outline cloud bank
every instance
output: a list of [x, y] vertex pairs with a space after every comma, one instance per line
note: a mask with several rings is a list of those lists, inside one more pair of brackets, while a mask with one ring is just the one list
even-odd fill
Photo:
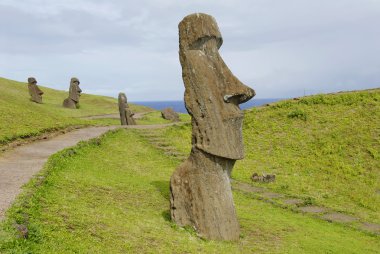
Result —
[[256, 90], [258, 98], [282, 98], [317, 93], [380, 87], [380, 5], [379, 0], [337, 0], [333, 1], [291, 0], [213, 0], [205, 1], [151, 0], [129, 1], [115, 0], [111, 1], [67, 0], [0, 0], [0, 27], [2, 34], [0, 41], [0, 76], [23, 81], [29, 76], [35, 76], [41, 85], [67, 90], [71, 76], [78, 76], [83, 92], [106, 95], [116, 97], [121, 90], [126, 93], [130, 101], [153, 100], [182, 100], [184, 90], [178, 56], [178, 24], [184, 16], [196, 12], [208, 13], [216, 18], [224, 38], [221, 54], [227, 64], [239, 79]]

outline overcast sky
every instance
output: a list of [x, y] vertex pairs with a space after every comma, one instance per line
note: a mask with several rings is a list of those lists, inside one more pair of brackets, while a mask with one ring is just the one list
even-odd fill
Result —
[[182, 100], [184, 91], [178, 54], [178, 24], [184, 16], [196, 12], [208, 13], [217, 19], [224, 41], [220, 53], [231, 70], [242, 82], [256, 90], [257, 98], [284, 98], [316, 93], [380, 87], [380, 0], [172, 0], [44, 0], [0, 0], [0, 76], [24, 82], [28, 76], [35, 76], [41, 85], [67, 91], [71, 76], [79, 77], [83, 92], [116, 97], [119, 91], [125, 92], [130, 101], [156, 100]]

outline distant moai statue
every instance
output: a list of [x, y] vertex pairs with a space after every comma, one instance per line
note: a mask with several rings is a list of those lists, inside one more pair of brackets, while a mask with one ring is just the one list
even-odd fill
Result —
[[133, 117], [134, 113], [131, 111], [127, 102], [127, 98], [125, 94], [123, 93], [119, 93], [118, 98], [118, 102], [120, 115], [121, 125], [136, 125], [135, 121]]
[[41, 91], [37, 85], [37, 82], [35, 78], [33, 77], [29, 77], [28, 80], [28, 88], [30, 96], [31, 96], [30, 100], [35, 102], [38, 103], [42, 103], [42, 95], [44, 94], [42, 90]]
[[74, 109], [78, 108], [79, 100], [80, 96], [82, 91], [79, 86], [80, 83], [78, 79], [74, 77], [71, 79], [69, 91], [69, 97], [65, 99], [63, 103], [63, 107], [68, 108]]
[[230, 71], [219, 54], [218, 50], [222, 44], [222, 38], [217, 23], [211, 15], [197, 13], [187, 16], [179, 23], [179, 52], [185, 91], [184, 97], [186, 108], [192, 119], [192, 148], [189, 158], [176, 169], [170, 180], [170, 204], [172, 220], [181, 226], [191, 225], [202, 236], [208, 239], [219, 240], [238, 240], [240, 231], [233, 200], [230, 181], [230, 175], [236, 160], [244, 158], [242, 135], [242, 128], [243, 114], [238, 105], [249, 100], [255, 95], [255, 91], [241, 83]]

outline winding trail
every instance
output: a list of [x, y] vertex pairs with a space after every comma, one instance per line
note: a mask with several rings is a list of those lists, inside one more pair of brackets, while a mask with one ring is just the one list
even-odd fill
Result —
[[76, 145], [78, 142], [87, 140], [98, 137], [108, 131], [120, 128], [135, 129], [152, 129], [163, 128], [172, 125], [176, 123], [168, 123], [170, 124], [147, 125], [121, 126], [90, 127], [79, 129], [60, 135], [51, 138], [46, 140], [41, 140], [30, 143], [5, 152], [0, 157], [0, 221], [4, 218], [5, 212], [10, 206], [20, 192], [23, 185], [27, 183], [32, 177], [34, 175], [43, 168], [43, 166], [51, 155], [63, 149]]

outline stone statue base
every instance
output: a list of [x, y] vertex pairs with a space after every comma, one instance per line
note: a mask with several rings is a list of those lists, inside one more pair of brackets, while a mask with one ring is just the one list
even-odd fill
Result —
[[229, 176], [236, 160], [228, 159], [212, 155], [195, 148], [193, 148], [189, 157], [184, 163], [180, 165], [172, 175], [170, 185], [171, 197], [170, 201], [171, 205], [171, 217], [178, 225], [182, 226], [191, 225], [203, 237], [213, 240], [238, 240], [240, 232], [234, 205], [233, 200]]

